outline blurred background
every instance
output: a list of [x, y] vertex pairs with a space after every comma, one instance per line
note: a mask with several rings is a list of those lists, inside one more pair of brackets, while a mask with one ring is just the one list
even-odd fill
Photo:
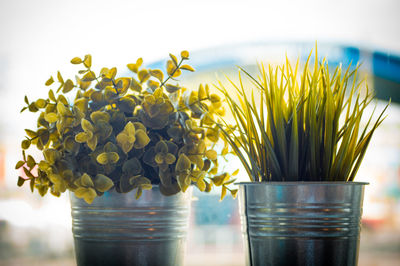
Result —
[[[183, 49], [191, 51], [191, 64], [198, 70], [193, 74], [185, 75], [183, 85], [197, 90], [199, 83], [215, 83], [217, 79], [236, 74], [236, 64], [256, 73], [256, 62], [282, 63], [286, 54], [291, 59], [305, 59], [317, 40], [319, 55], [327, 57], [329, 64], [335, 66], [341, 63], [346, 66], [351, 62], [362, 61], [361, 76], [377, 94], [377, 111], [381, 111], [388, 99], [393, 98], [387, 118], [375, 134], [356, 180], [371, 183], [366, 189], [359, 261], [360, 266], [381, 266], [398, 265], [400, 261], [400, 29], [400, 2], [396, 0], [335, 0], [319, 0], [244, 1], [228, 0], [115, 1], [0, 0], [0, 234], [0, 265], [75, 265], [74, 259], [69, 200], [66, 194], [59, 198], [48, 196], [42, 199], [36, 192], [32, 194], [27, 186], [17, 188], [18, 171], [13, 167], [21, 157], [20, 143], [24, 135], [24, 128], [35, 128], [35, 118], [27, 113], [20, 114], [25, 94], [32, 100], [48, 94], [44, 82], [59, 70], [66, 77], [73, 78], [77, 68], [68, 63], [72, 57], [92, 54], [94, 67], [117, 67], [122, 74], [127, 65], [141, 56], [150, 67], [164, 67], [163, 59], [171, 52], [177, 54]], [[228, 197], [220, 203], [218, 192], [210, 195], [194, 194], [186, 260], [186, 265], [244, 265], [244, 258], [237, 201]], [[225, 167], [236, 167], [233, 159]], [[243, 170], [240, 180], [247, 180]]]

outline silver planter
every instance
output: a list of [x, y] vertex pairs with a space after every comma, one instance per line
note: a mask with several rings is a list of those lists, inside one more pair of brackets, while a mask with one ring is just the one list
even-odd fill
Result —
[[72, 223], [72, 227], [74, 238], [76, 261], [78, 266], [116, 265], [120, 266], [127, 265], [154, 266], [158, 265], [167, 266], [178, 266], [183, 264], [187, 231], [188, 227], [192, 188], [185, 193], [181, 192], [172, 196], [163, 196], [160, 192], [158, 186], [153, 186], [153, 190], [144, 190], [142, 196], [136, 201], [134, 191], [124, 194], [113, 191], [104, 193], [104, 195], [95, 199], [91, 205], [76, 197], [70, 192]]
[[281, 265], [324, 266], [331, 266], [357, 265], [359, 244], [360, 227], [364, 189], [367, 183], [351, 182], [266, 182], [264, 183], [239, 183], [239, 204], [246, 257], [246, 265], [250, 266], [269, 265], [277, 266]]

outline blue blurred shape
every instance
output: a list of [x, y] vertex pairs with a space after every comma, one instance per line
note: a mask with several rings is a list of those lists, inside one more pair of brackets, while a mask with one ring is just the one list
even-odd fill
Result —
[[400, 83], [400, 57], [393, 55], [377, 51], [373, 53], [373, 74], [376, 76]]

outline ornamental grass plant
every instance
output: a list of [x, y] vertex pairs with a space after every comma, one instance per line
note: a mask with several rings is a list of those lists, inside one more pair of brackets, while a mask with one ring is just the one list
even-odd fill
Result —
[[[239, 83], [231, 82], [228, 88], [220, 81], [217, 87], [224, 95], [234, 121], [233, 126], [221, 116], [219, 126], [224, 137], [240, 160], [252, 182], [271, 181], [353, 181], [360, 166], [374, 132], [383, 120], [388, 104], [375, 121], [371, 115], [365, 125], [362, 124], [362, 116], [374, 97], [365, 81], [359, 81], [357, 75], [359, 67], [343, 69], [341, 64], [332, 71], [325, 59], [318, 63], [317, 49], [315, 49], [315, 63], [313, 69], [309, 64], [311, 53], [301, 71], [298, 59], [293, 67], [287, 58], [283, 65], [275, 67], [259, 65], [259, 76], [255, 77], [242, 68], [239, 69]], [[242, 75], [249, 79], [253, 87], [251, 91], [245, 87]]]
[[[160, 191], [165, 195], [172, 195], [185, 190], [193, 183], [200, 191], [210, 192], [213, 185], [222, 186], [224, 193], [228, 190], [235, 196], [237, 191], [226, 186], [231, 183], [229, 174], [218, 169], [218, 154], [214, 147], [219, 138], [218, 127], [209, 119], [210, 115], [224, 113], [220, 99], [206, 87], [200, 87], [198, 91], [188, 91], [176, 82], [182, 71], [194, 71], [193, 67], [185, 63], [189, 58], [188, 51], [182, 51], [179, 59], [170, 53], [170, 58], [166, 63], [166, 71], [142, 67], [143, 60], [140, 58], [134, 63], [126, 65], [132, 74], [117, 77], [117, 68], [103, 68], [97, 73], [92, 69], [92, 55], [87, 55], [83, 58], [76, 57], [71, 60], [72, 64], [81, 66], [75, 82], [70, 79], [65, 79], [57, 72], [57, 90], [49, 89], [47, 98], [42, 98], [32, 101], [25, 97], [26, 105], [21, 112], [26, 110], [38, 114], [37, 129], [26, 129], [26, 138], [22, 141], [23, 159], [16, 164], [16, 169], [21, 169], [25, 175], [18, 178], [18, 186], [29, 183], [32, 193], [36, 188], [42, 197], [48, 192], [56, 196], [68, 190], [89, 203], [105, 192], [113, 188], [118, 192], [124, 193], [136, 189], [136, 198], [139, 198], [144, 189], [151, 189], [153, 185], [159, 185]], [[25, 152], [32, 146], [42, 151], [43, 158], [35, 159]], [[44, 85], [54, 86], [55, 82], [52, 76]]]

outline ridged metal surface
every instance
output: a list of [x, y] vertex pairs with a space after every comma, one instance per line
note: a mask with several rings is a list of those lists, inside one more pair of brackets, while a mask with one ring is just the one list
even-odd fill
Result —
[[189, 217], [191, 197], [191, 188], [186, 192], [167, 197], [160, 193], [158, 187], [154, 186], [152, 190], [145, 190], [140, 198], [136, 200], [134, 191], [126, 194], [118, 193], [114, 191], [105, 193], [102, 197], [97, 197], [91, 205], [76, 197], [70, 193], [71, 204], [72, 228], [74, 236], [76, 260], [78, 265], [144, 265], [183, 265], [183, 261]]
[[365, 183], [337, 183], [293, 182], [277, 183], [241, 183], [239, 187], [239, 201], [245, 248], [248, 254], [247, 265], [253, 266], [260, 265], [325, 265], [357, 265], [360, 228], [364, 187]]

